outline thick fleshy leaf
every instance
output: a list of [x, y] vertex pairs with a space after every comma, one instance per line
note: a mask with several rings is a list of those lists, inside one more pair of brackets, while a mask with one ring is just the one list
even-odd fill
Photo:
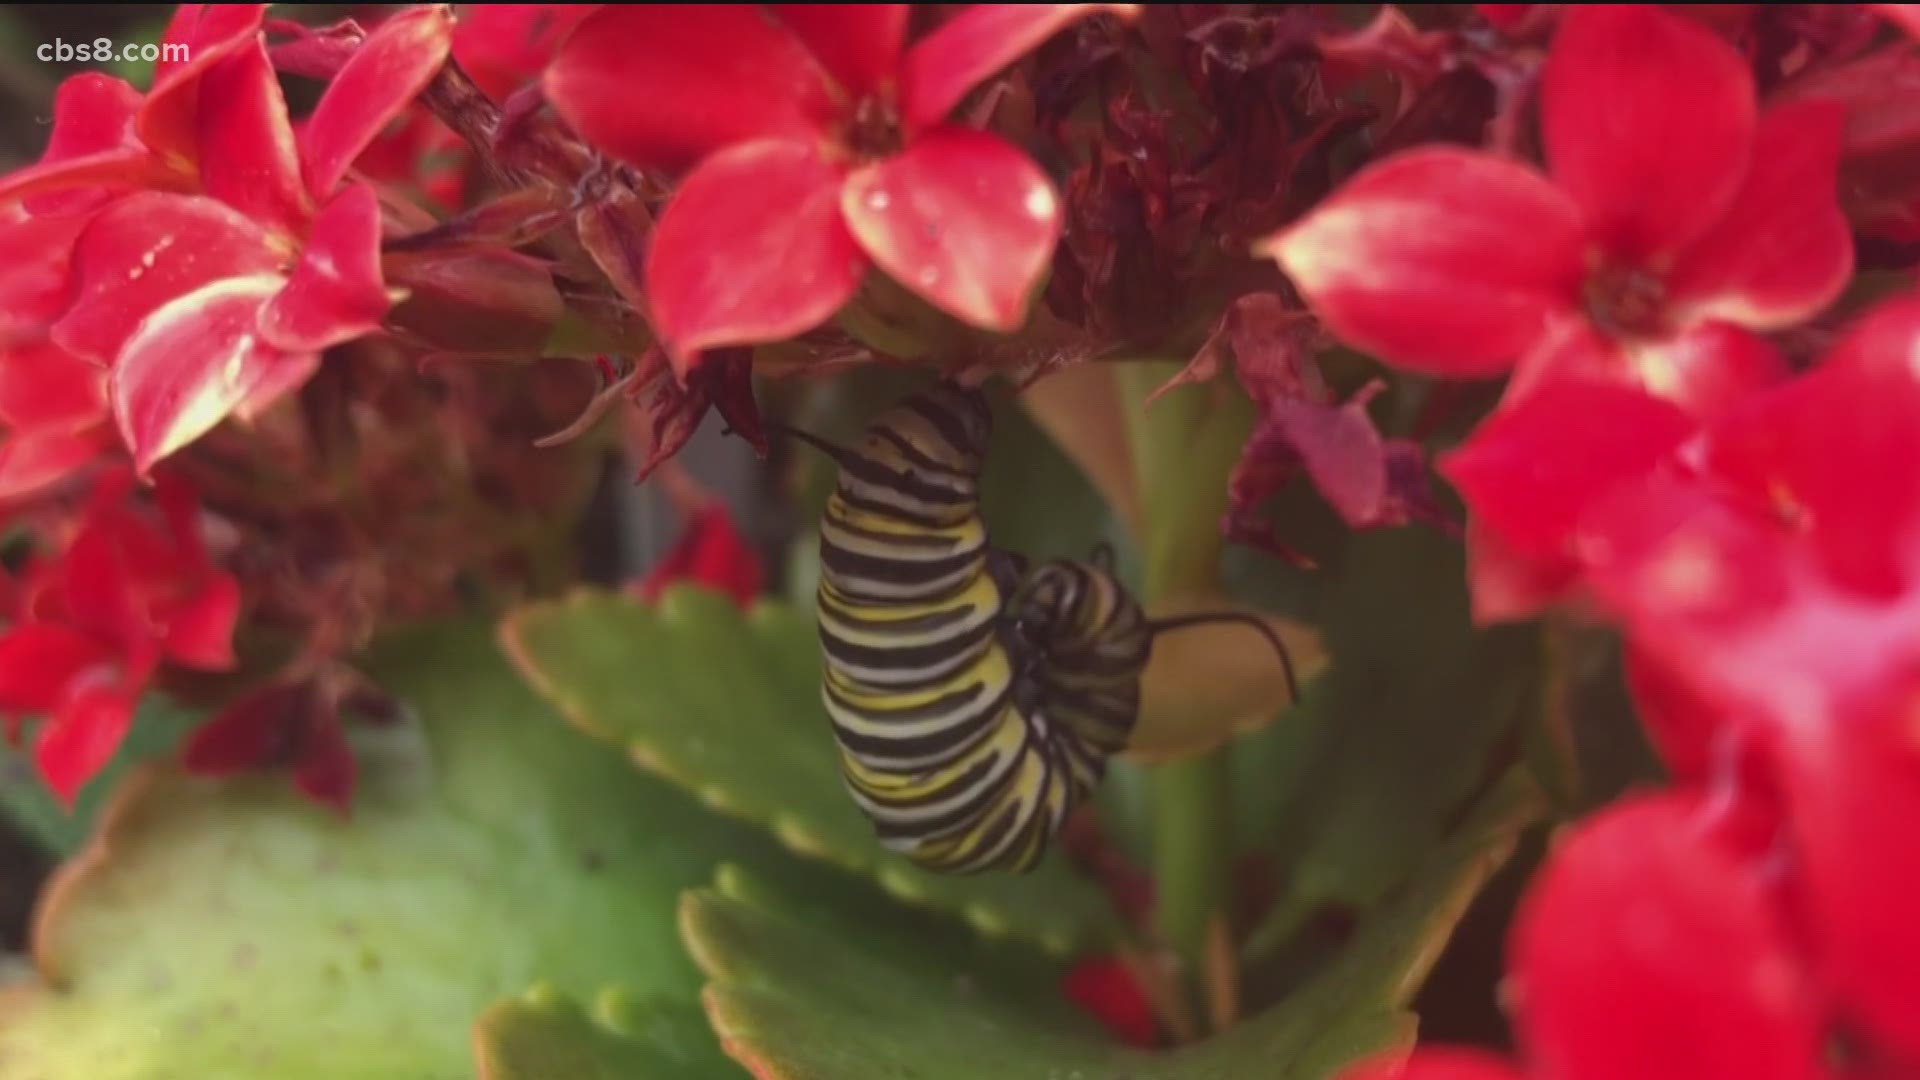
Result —
[[111, 653], [97, 641], [65, 625], [50, 623], [23, 623], [0, 633], [0, 713], [48, 712], [54, 708], [71, 680], [87, 669], [110, 661]]
[[198, 142], [201, 81], [209, 71], [257, 42], [267, 4], [181, 4], [169, 26], [165, 41], [186, 46], [186, 60], [156, 65], [154, 79], [136, 119], [136, 129], [143, 144], [160, 156], [198, 164], [203, 155]]
[[[1528, 627], [1475, 628], [1470, 621], [1458, 542], [1430, 531], [1408, 529], [1358, 533], [1313, 608], [1331, 664], [1307, 689], [1305, 701], [1274, 731], [1284, 733], [1286, 755], [1271, 764], [1259, 783], [1277, 788], [1280, 801], [1259, 829], [1258, 847], [1281, 858], [1284, 891], [1244, 946], [1250, 962], [1277, 964], [1314, 937], [1316, 912], [1364, 912], [1395, 894], [1483, 797], [1527, 725], [1537, 722], [1540, 638]], [[1516, 815], [1538, 812], [1537, 793], [1514, 792]], [[1269, 976], [1284, 986], [1289, 970]]]
[[1557, 847], [1526, 900], [1512, 932], [1511, 964], [1521, 1041], [1543, 1074], [1574, 1080], [1697, 1080], [1705, 1076], [1798, 1080], [1817, 1075], [1822, 1046], [1822, 1021], [1761, 862], [1716, 840], [1707, 806], [1675, 795], [1619, 803], [1583, 824]]
[[263, 44], [257, 40], [202, 76], [197, 121], [201, 184], [205, 193], [230, 205], [249, 218], [289, 236], [297, 236], [312, 213], [312, 204], [301, 185], [301, 167], [293, 130], [279, 83]]
[[36, 736], [35, 765], [53, 793], [65, 805], [71, 807], [81, 788], [113, 759], [132, 724], [137, 701], [127, 690], [111, 683], [98, 682], [80, 686], [57, 705]]
[[1726, 42], [1705, 27], [1649, 4], [1572, 7], [1562, 20], [1549, 53], [1541, 93], [1542, 139], [1552, 176], [1582, 210], [1592, 239], [1611, 257], [1627, 265], [1642, 265], [1674, 254], [1713, 226], [1733, 201], [1753, 159], [1756, 109], [1753, 79], [1746, 61]]
[[992, 134], [946, 126], [923, 134], [897, 155], [861, 169], [848, 176], [840, 202], [848, 229], [875, 263], [906, 288], [970, 325], [1001, 332], [1013, 332], [1025, 322], [1028, 306], [1051, 260], [1063, 225], [1059, 198], [1043, 171], [1013, 145]]
[[578, 22], [600, 6], [596, 4], [481, 4], [462, 7], [452, 34], [452, 54], [467, 74], [495, 101], [502, 101], [525, 84], [538, 78], [562, 41]]
[[1276, 258], [1326, 326], [1343, 340], [1399, 366], [1443, 375], [1471, 377], [1498, 374], [1543, 336], [1553, 315], [1573, 309], [1584, 271], [1582, 226], [1573, 203], [1537, 173], [1507, 160], [1451, 148], [1413, 150], [1367, 168], [1293, 226], [1263, 242], [1260, 249]]
[[825, 321], [853, 295], [867, 266], [841, 216], [842, 173], [801, 142], [761, 141], [715, 154], [685, 179], [657, 225], [647, 259], [646, 280], [655, 327], [681, 373], [689, 371], [705, 348], [780, 340], [810, 329]]
[[316, 352], [377, 331], [393, 300], [382, 281], [380, 254], [380, 205], [374, 190], [365, 184], [355, 184], [331, 200], [315, 220], [305, 248], [282, 289], [262, 309], [259, 326], [261, 337], [274, 347], [291, 352]]
[[889, 892], [916, 903], [961, 914], [981, 930], [1027, 939], [1061, 952], [1111, 934], [1114, 928], [1104, 895], [1056, 855], [1029, 875], [938, 876], [884, 850], [846, 792], [831, 732], [819, 699], [819, 645], [812, 615], [765, 603], [745, 615], [725, 597], [701, 589], [668, 589], [656, 608], [622, 597], [580, 593], [566, 601], [523, 607], [502, 630], [508, 649], [535, 684], [582, 730], [625, 747], [636, 763], [693, 791], [711, 806], [766, 826], [795, 851], [875, 876]]
[[448, 6], [428, 4], [412, 8], [380, 23], [332, 80], [304, 126], [301, 137], [302, 161], [308, 190], [316, 201], [330, 199], [353, 162], [410, 103], [437, 73], [451, 49], [453, 18]]
[[834, 101], [826, 72], [800, 39], [754, 4], [683, 5], [606, 6], [583, 21], [567, 39], [545, 74], [545, 97], [574, 130], [599, 148], [639, 166], [683, 170], [714, 151], [750, 140], [777, 138], [813, 143], [826, 136], [841, 106]]
[[1840, 107], [1823, 101], [1776, 105], [1759, 120], [1752, 167], [1729, 209], [1707, 233], [1686, 247], [1667, 279], [1669, 301], [1692, 319], [1718, 318], [1758, 330], [1777, 329], [1811, 318], [1841, 294], [1853, 269], [1852, 234], [1834, 193], [1844, 112]]
[[[0, 1047], [10, 1070], [50, 1080], [150, 1076], [330, 1078], [467, 1076], [472, 1068], [471, 1024], [483, 1008], [540, 980], [582, 998], [616, 982], [634, 995], [692, 1005], [699, 978], [675, 936], [673, 910], [680, 890], [709, 879], [717, 862], [732, 858], [782, 881], [808, 872], [754, 830], [731, 824], [567, 730], [499, 658], [486, 624], [431, 627], [381, 644], [368, 672], [406, 706], [405, 717], [360, 738], [361, 787], [351, 823], [308, 803], [271, 777], [211, 783], [149, 769], [123, 787], [86, 852], [64, 869], [41, 905], [33, 952], [49, 987], [18, 987], [0, 1012]], [[720, 1052], [702, 1025], [680, 1025], [687, 1057], [710, 1061]]]
[[264, 274], [218, 280], [167, 304], [152, 313], [122, 348], [109, 389], [119, 430], [141, 472], [211, 429], [243, 404], [258, 408], [265, 398], [290, 390], [288, 371], [310, 373], [315, 357], [278, 351], [261, 339], [257, 326], [262, 308], [286, 282], [275, 274]]
[[1082, 1018], [1066, 1018], [1032, 1000], [1032, 985], [986, 983], [957, 998], [952, 962], [923, 948], [875, 941], [875, 931], [842, 918], [826, 922], [780, 914], [735, 877], [724, 876], [716, 889], [689, 894], [681, 909], [682, 935], [710, 981], [703, 1001], [727, 1051], [762, 1080], [865, 1080], [912, 1075], [927, 1080], [1009, 1076], [1126, 1077], [1132, 1080], [1325, 1080], [1358, 1058], [1411, 1043], [1412, 1018], [1403, 1009], [1472, 896], [1510, 851], [1518, 821], [1482, 816], [1428, 856], [1411, 885], [1363, 919], [1332, 959], [1303, 974], [1283, 1001], [1200, 1043], [1158, 1055], [1123, 1046]]
[[970, 90], [1037, 47], [1065, 27], [1090, 15], [1108, 11], [1131, 17], [1138, 5], [1112, 4], [1011, 5], [1007, 4], [976, 4], [966, 8], [909, 49], [901, 66], [900, 85], [902, 122], [910, 132], [939, 124]]
[[893, 88], [907, 27], [908, 4], [784, 4], [773, 7], [773, 13], [801, 39], [851, 100]]
[[641, 999], [612, 987], [600, 992], [587, 1007], [543, 983], [518, 997], [497, 1002], [480, 1015], [473, 1030], [478, 1080], [633, 1080], [644, 1078], [703, 1080], [740, 1077], [740, 1069], [721, 1054], [698, 1007], [660, 998]]
[[1644, 474], [1696, 427], [1677, 407], [1642, 392], [1614, 384], [1567, 380], [1542, 388], [1484, 422], [1467, 442], [1441, 460], [1441, 471], [1459, 488], [1474, 515], [1511, 546], [1525, 552], [1549, 553], [1566, 546], [1584, 508], [1616, 487]]
[[184, 295], [221, 279], [275, 272], [289, 256], [259, 225], [219, 201], [202, 197], [143, 192], [124, 199], [97, 216], [77, 240], [72, 261], [78, 290], [74, 304], [52, 331], [52, 338], [70, 351], [105, 366], [115, 362], [127, 340], [155, 310]]

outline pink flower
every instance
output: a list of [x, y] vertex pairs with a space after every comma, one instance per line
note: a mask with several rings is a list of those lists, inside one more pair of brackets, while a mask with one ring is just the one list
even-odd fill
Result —
[[261, 6], [187, 6], [177, 11], [166, 40], [189, 44], [191, 60], [160, 65], [146, 95], [104, 75], [78, 75], [61, 88], [52, 139], [40, 163], [0, 179], [0, 200], [24, 199], [51, 212], [92, 215], [72, 250], [76, 300], [52, 330], [52, 340], [68, 352], [111, 369], [109, 396], [121, 434], [142, 472], [229, 415], [253, 416], [309, 378], [323, 349], [376, 330], [392, 299], [380, 280], [380, 208], [370, 187], [341, 184], [352, 162], [410, 102], [446, 57], [451, 25], [443, 8], [424, 7], [389, 20], [369, 37], [333, 80], [297, 140], [260, 36]]
[[[1738, 53], [1702, 25], [1648, 6], [1569, 8], [1556, 32], [1544, 75], [1540, 109], [1548, 174], [1507, 159], [1455, 148], [1421, 148], [1378, 161], [1297, 223], [1265, 243], [1326, 325], [1342, 339], [1407, 369], [1455, 377], [1485, 377], [1517, 368], [1505, 407], [1518, 410], [1538, 387], [1563, 378], [1614, 383], [1671, 402], [1687, 417], [1707, 417], [1785, 373], [1780, 359], [1754, 332], [1794, 325], [1823, 309], [1844, 287], [1852, 266], [1851, 238], [1834, 191], [1843, 116], [1825, 101], [1792, 102], [1758, 110], [1751, 73]], [[1524, 615], [1556, 595], [1572, 573], [1563, 533], [1515, 534], [1483, 516], [1471, 490], [1477, 613], [1487, 619]], [[1498, 430], [1481, 434], [1457, 469], [1471, 474], [1479, 457], [1537, 458], [1526, 444], [1497, 448]], [[1579, 505], [1596, 492], [1572, 487], [1556, 499]], [[1558, 421], [1546, 416], [1514, 426], [1549, 431]]]
[[823, 323], [854, 295], [870, 262], [940, 309], [981, 328], [1008, 332], [1019, 327], [1061, 231], [1061, 207], [1052, 183], [1018, 148], [999, 138], [946, 120], [968, 91], [1072, 21], [1114, 5], [975, 5], [906, 49], [906, 5], [710, 6], [607, 6], [578, 25], [545, 75], [546, 95], [563, 117], [590, 142], [631, 163], [687, 173], [652, 239], [645, 274], [655, 327], [683, 374], [705, 349], [788, 338]]
[[123, 474], [101, 482], [81, 522], [56, 559], [36, 565], [22, 585], [15, 622], [0, 634], [0, 712], [13, 717], [10, 735], [25, 714], [45, 715], [36, 740], [36, 763], [51, 789], [69, 804], [86, 781], [110, 760], [129, 727], [141, 690], [162, 662], [203, 670], [229, 669], [234, 663], [230, 642], [241, 599], [235, 578], [212, 567], [199, 536], [196, 503], [186, 489], [163, 482], [158, 493], [159, 520], [129, 503], [131, 478]]

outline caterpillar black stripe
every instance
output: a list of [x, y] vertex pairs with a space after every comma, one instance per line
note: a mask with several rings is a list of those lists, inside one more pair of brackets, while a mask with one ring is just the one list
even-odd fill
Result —
[[818, 612], [824, 660], [823, 691], [849, 791], [885, 845], [929, 869], [957, 873], [1033, 867], [1069, 814], [1101, 779], [1111, 755], [1125, 746], [1139, 711], [1140, 681], [1155, 633], [1200, 620], [1151, 622], [1102, 559], [1038, 564], [992, 548], [978, 510], [978, 486], [991, 425], [989, 406], [980, 392], [943, 384], [903, 402], [873, 422], [858, 445], [844, 449], [793, 431], [834, 458], [841, 468], [821, 525]]

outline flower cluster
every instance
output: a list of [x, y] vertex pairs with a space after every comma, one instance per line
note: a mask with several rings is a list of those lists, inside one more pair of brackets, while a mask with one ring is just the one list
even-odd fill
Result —
[[[1724, 36], [1741, 29], [1636, 5], [1549, 12], [1551, 41], [1538, 82], [1543, 173], [1510, 156], [1450, 147], [1416, 148], [1378, 160], [1266, 245], [1323, 323], [1339, 337], [1405, 369], [1466, 379], [1513, 371], [1499, 406], [1440, 467], [1467, 501], [1475, 610], [1487, 621], [1525, 616], [1566, 600], [1622, 628], [1636, 702], [1675, 782], [1672, 791], [1632, 798], [1573, 828], [1534, 887], [1509, 940], [1513, 998], [1527, 1075], [1550, 1078], [1900, 1076], [1920, 1063], [1920, 940], [1895, 899], [1920, 884], [1920, 848], [1899, 826], [1920, 809], [1920, 757], [1910, 721], [1920, 677], [1920, 297], [1880, 302], [1841, 333], [1792, 334], [1831, 307], [1854, 274], [1853, 229], [1836, 191], [1863, 119], [1853, 81], [1887, 62], [1880, 52], [1759, 94], [1755, 63]], [[1351, 1074], [1412, 1079], [1518, 1076], [1494, 1059], [1425, 1051]], [[1859, 219], [1884, 225], [1881, 203]]]
[[[721, 5], [408, 6], [321, 28], [269, 17], [265, 5], [182, 5], [148, 87], [83, 73], [60, 87], [45, 155], [0, 183], [0, 501], [12, 530], [0, 596], [0, 716], [67, 801], [115, 755], [145, 691], [162, 684], [208, 710], [183, 759], [204, 775], [278, 768], [309, 798], [346, 810], [355, 778], [345, 724], [392, 711], [351, 660], [381, 626], [568, 585], [575, 526], [610, 449], [661, 480], [687, 532], [635, 596], [690, 578], [751, 605], [768, 571], [727, 514], [669, 461], [711, 412], [765, 453], [753, 379], [896, 361], [1029, 381], [1090, 358], [1191, 357], [1168, 389], [1231, 373], [1255, 420], [1204, 528], [1303, 562], [1268, 509], [1301, 479], [1351, 528], [1456, 524], [1429, 476], [1427, 445], [1472, 426], [1436, 467], [1465, 503], [1469, 582], [1480, 621], [1586, 617], [1619, 630], [1638, 712], [1672, 779], [1571, 827], [1533, 887], [1509, 940], [1517, 1059], [1428, 1048], [1359, 1066], [1366, 1078], [1883, 1077], [1920, 1070], [1920, 929], [1905, 900], [1920, 884], [1920, 736], [1920, 294], [1920, 22], [1909, 5], [1453, 5], [1364, 15], [1326, 5]], [[1166, 1035], [1124, 963], [1091, 961], [1064, 988], [1130, 1043]]]

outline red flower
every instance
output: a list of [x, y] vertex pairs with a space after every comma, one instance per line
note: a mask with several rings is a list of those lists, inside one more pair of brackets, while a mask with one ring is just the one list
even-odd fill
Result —
[[[1623, 802], [1584, 822], [1559, 844], [1523, 903], [1508, 940], [1514, 1018], [1526, 1074], [1546, 1080], [1815, 1080], [1823, 1075], [1825, 1016], [1761, 847], [1752, 834], [1712, 818], [1710, 801], [1665, 794]], [[1343, 1080], [1508, 1080], [1524, 1073], [1487, 1056], [1423, 1048], [1403, 1063], [1390, 1059], [1353, 1068]]]
[[297, 141], [260, 34], [261, 6], [187, 6], [177, 12], [166, 40], [189, 45], [190, 61], [161, 64], [145, 97], [106, 76], [82, 75], [62, 86], [50, 145], [40, 163], [0, 179], [0, 199], [28, 198], [64, 213], [98, 210], [77, 240], [73, 257], [77, 299], [51, 334], [62, 349], [112, 368], [110, 393], [119, 428], [142, 472], [232, 413], [250, 417], [307, 379], [325, 348], [375, 330], [391, 302], [379, 272], [379, 207], [371, 188], [340, 185], [350, 164], [414, 97], [447, 55], [450, 26], [444, 9], [427, 6], [386, 21], [335, 76]]
[[683, 374], [706, 348], [782, 339], [818, 326], [853, 296], [870, 261], [932, 304], [973, 325], [1002, 332], [1017, 329], [1061, 231], [1060, 199], [1045, 175], [1010, 142], [945, 120], [969, 90], [1073, 20], [1114, 5], [975, 5], [904, 51], [906, 5], [710, 6], [608, 6], [588, 18], [570, 36], [544, 78], [547, 97], [586, 139], [633, 164], [670, 170], [691, 169], [656, 229], [645, 268], [654, 324]]
[[[1506, 407], [1519, 409], [1535, 388], [1563, 378], [1616, 383], [1674, 403], [1687, 416], [1708, 416], [1784, 374], [1780, 359], [1752, 331], [1789, 326], [1818, 312], [1842, 290], [1852, 267], [1851, 239], [1833, 193], [1842, 113], [1827, 102], [1793, 102], [1758, 111], [1751, 74], [1738, 53], [1704, 27], [1652, 7], [1570, 8], [1560, 23], [1545, 70], [1541, 109], [1549, 177], [1510, 160], [1454, 148], [1422, 148], [1379, 161], [1267, 246], [1335, 334], [1402, 367], [1456, 377], [1490, 376], [1519, 365]], [[1555, 595], [1572, 573], [1563, 533], [1515, 532], [1484, 516], [1471, 490], [1477, 613], [1485, 620], [1525, 614]], [[1559, 469], [1523, 442], [1503, 446], [1497, 429], [1479, 437], [1476, 454]], [[1557, 414], [1515, 421], [1514, 427], [1549, 434], [1572, 415], [1562, 404]], [[1556, 503], [1580, 505], [1599, 492], [1578, 486], [1557, 492]], [[1469, 475], [1478, 468], [1471, 456], [1454, 468]]]
[[766, 583], [761, 556], [742, 537], [727, 506], [698, 485], [692, 478], [670, 463], [659, 474], [660, 486], [683, 519], [681, 534], [672, 547], [633, 588], [648, 603], [656, 602], [667, 586], [690, 582], [729, 596], [743, 609], [752, 606]]
[[1130, 1046], [1151, 1049], [1160, 1045], [1159, 1027], [1152, 1004], [1133, 971], [1123, 960], [1115, 957], [1090, 957], [1077, 962], [1062, 978], [1061, 991], [1072, 1002], [1092, 1015], [1118, 1040]]
[[452, 53], [465, 72], [495, 101], [501, 101], [538, 79], [562, 41], [579, 22], [599, 6], [594, 4], [480, 4], [464, 6], [452, 34]]
[[357, 768], [340, 721], [338, 695], [320, 679], [303, 679], [269, 684], [234, 699], [216, 716], [195, 731], [182, 751], [182, 766], [192, 774], [218, 778], [264, 769], [288, 769], [297, 790], [308, 799], [345, 814], [350, 804]]
[[7, 430], [0, 448], [0, 501], [30, 494], [63, 479], [100, 457], [110, 446], [104, 372], [49, 341], [49, 327], [66, 303], [69, 283], [68, 252], [84, 217], [35, 218], [16, 208], [0, 224], [0, 388], [0, 422]]
[[141, 689], [162, 661], [207, 671], [233, 666], [230, 642], [240, 600], [237, 581], [212, 566], [199, 537], [196, 505], [189, 491], [163, 482], [158, 493], [159, 522], [127, 503], [131, 478], [123, 475], [105, 480], [58, 558], [35, 567], [23, 582], [14, 624], [0, 634], [0, 712], [10, 715], [10, 736], [27, 713], [45, 715], [36, 743], [36, 761], [49, 786], [69, 804], [83, 784], [110, 759], [128, 729]]

